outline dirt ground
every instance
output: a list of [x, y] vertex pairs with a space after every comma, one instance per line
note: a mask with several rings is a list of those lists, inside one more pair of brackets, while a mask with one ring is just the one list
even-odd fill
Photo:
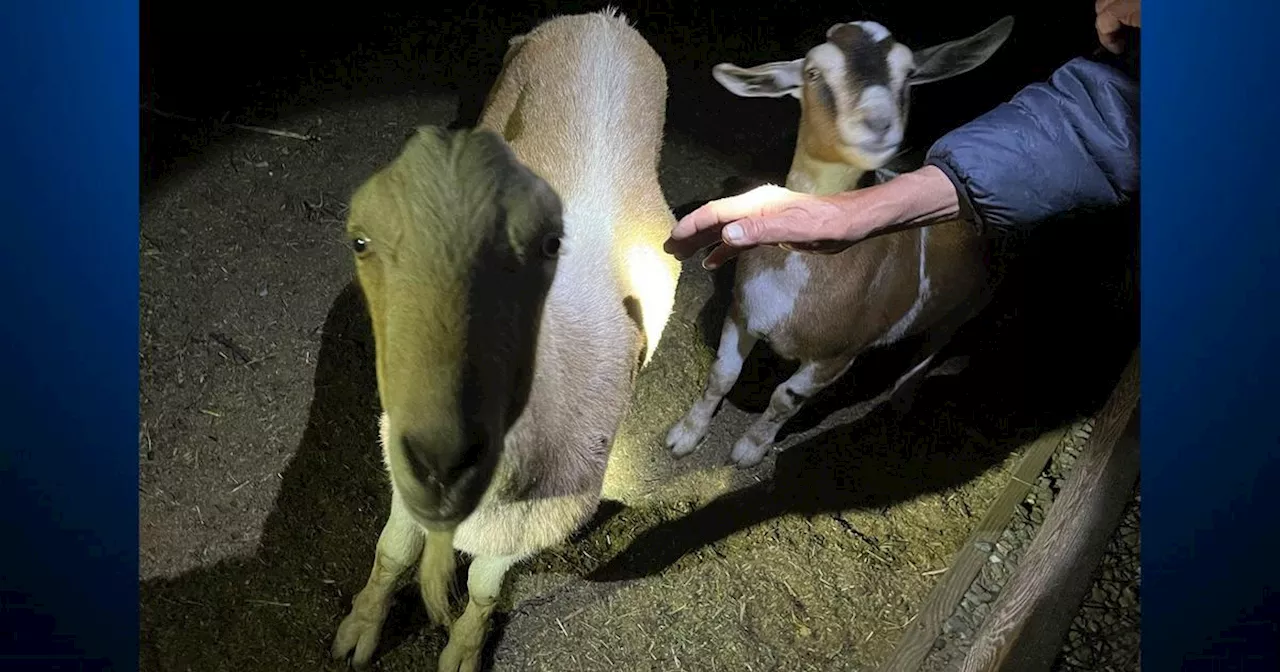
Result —
[[[696, 456], [673, 462], [661, 447], [661, 435], [700, 392], [723, 307], [723, 293], [695, 261], [686, 264], [674, 317], [653, 364], [643, 376], [613, 458], [622, 477], [609, 484], [616, 499], [579, 537], [514, 569], [488, 654], [494, 670], [869, 670], [891, 650], [914, 609], [1004, 482], [1020, 445], [1101, 405], [1137, 334], [1130, 240], [1092, 221], [1049, 230], [1025, 250], [999, 303], [963, 335], [955, 350], [972, 356], [963, 372], [930, 378], [911, 413], [901, 418], [874, 403], [905, 358], [895, 350], [870, 355], [790, 425], [781, 452], [750, 472], [721, 466], [730, 445], [787, 371], [764, 352], [757, 353]], [[373, 170], [392, 157], [413, 125], [452, 123], [475, 105], [464, 96], [429, 89], [314, 103], [299, 111], [242, 113], [243, 122], [315, 135], [311, 142], [150, 115], [151, 175], [142, 198], [141, 243], [140, 554], [143, 670], [258, 672], [339, 668], [326, 657], [331, 636], [368, 572], [389, 496], [377, 449], [371, 339], [340, 232], [347, 194]], [[681, 127], [676, 110], [662, 161], [662, 186], [677, 211], [720, 194], [724, 179], [744, 174], [742, 157]], [[413, 592], [404, 594], [392, 612], [377, 659], [382, 671], [431, 669], [444, 637], [430, 628]], [[673, 110], [685, 91], [675, 84]]]

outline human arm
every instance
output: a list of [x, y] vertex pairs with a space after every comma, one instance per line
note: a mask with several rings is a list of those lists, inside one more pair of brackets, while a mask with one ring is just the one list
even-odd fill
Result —
[[926, 166], [874, 186], [827, 196], [817, 196], [770, 185], [762, 186], [742, 194], [708, 202], [679, 220], [665, 246], [665, 250], [683, 261], [704, 247], [721, 242], [703, 261], [704, 268], [713, 269], [742, 250], [757, 245], [776, 244], [797, 249], [824, 252], [839, 251], [860, 240], [892, 231], [954, 218], [960, 209], [956, 188], [944, 172], [934, 166]]
[[959, 216], [984, 226], [999, 229], [1023, 228], [1069, 211], [1114, 206], [1128, 201], [1139, 189], [1139, 164], [1138, 83], [1114, 67], [1078, 57], [1060, 67], [1047, 82], [1029, 85], [1009, 101], [939, 139], [928, 151], [925, 164], [942, 170], [955, 186], [959, 201]]
[[1047, 82], [1029, 85], [1009, 101], [939, 139], [929, 150], [924, 167], [898, 176], [882, 184], [829, 196], [803, 194], [771, 185], [741, 195], [710, 202], [683, 218], [673, 230], [666, 249], [683, 260], [707, 245], [722, 242], [703, 263], [713, 269], [742, 250], [761, 244], [779, 244], [801, 250], [838, 251], [860, 240], [893, 231], [960, 217], [993, 229], [1026, 227], [1049, 217], [1082, 208], [1111, 206], [1127, 201], [1138, 189], [1138, 84], [1112, 66], [1076, 58], [1059, 68]]

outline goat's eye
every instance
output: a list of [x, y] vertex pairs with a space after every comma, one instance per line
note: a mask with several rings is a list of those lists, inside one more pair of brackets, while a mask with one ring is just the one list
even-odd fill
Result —
[[555, 234], [548, 234], [543, 239], [541, 245], [541, 251], [544, 257], [549, 259], [556, 258], [560, 252], [562, 240], [560, 236]]
[[369, 241], [367, 238], [361, 236], [351, 239], [351, 247], [356, 254], [362, 254], [368, 249]]
[[820, 78], [820, 73], [818, 69], [813, 67], [811, 67], [805, 70], [805, 75], [808, 80], [812, 82], [816, 82]]

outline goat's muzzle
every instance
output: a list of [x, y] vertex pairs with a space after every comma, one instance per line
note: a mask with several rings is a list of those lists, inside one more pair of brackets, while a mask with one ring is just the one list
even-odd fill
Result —
[[416, 486], [408, 504], [421, 524], [428, 529], [450, 529], [469, 516], [476, 507], [487, 488], [493, 472], [492, 448], [483, 442], [457, 446], [440, 444], [412, 435], [405, 435], [399, 439]]

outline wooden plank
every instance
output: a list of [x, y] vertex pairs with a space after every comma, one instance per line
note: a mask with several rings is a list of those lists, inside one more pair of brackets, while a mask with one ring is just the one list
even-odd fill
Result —
[[1051, 507], [1044, 523], [998, 597], [990, 615], [983, 622], [961, 666], [961, 672], [992, 672], [1009, 670], [1036, 672], [1049, 670], [1092, 583], [1093, 577], [1132, 494], [1140, 468], [1138, 436], [1139, 360], [1136, 350], [1111, 396], [1095, 422], [1095, 428], [1070, 473], [1066, 477], [1067, 482]]
[[917, 670], [939, 635], [942, 624], [951, 614], [986, 562], [989, 552], [979, 551], [979, 545], [996, 544], [1017, 506], [1023, 500], [1068, 431], [1066, 426], [1045, 433], [1030, 444], [1009, 482], [952, 560], [947, 570], [938, 581], [902, 635], [894, 652], [881, 667], [882, 672], [911, 672]]

